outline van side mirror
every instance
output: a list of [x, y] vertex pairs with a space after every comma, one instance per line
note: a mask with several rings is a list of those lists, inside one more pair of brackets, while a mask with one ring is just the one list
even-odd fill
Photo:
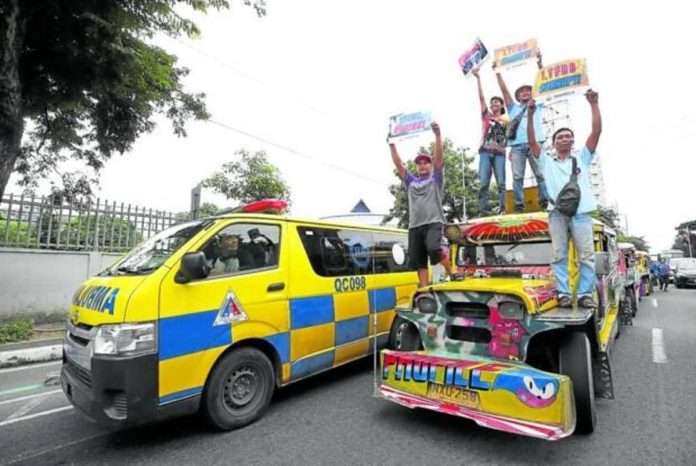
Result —
[[202, 279], [207, 277], [210, 272], [210, 268], [207, 263], [204, 252], [187, 252], [182, 258], [179, 269], [175, 277], [175, 283], [184, 284], [196, 279]]
[[602, 275], [602, 276], [610, 274], [610, 267], [609, 252], [595, 252], [595, 271], [597, 275]]

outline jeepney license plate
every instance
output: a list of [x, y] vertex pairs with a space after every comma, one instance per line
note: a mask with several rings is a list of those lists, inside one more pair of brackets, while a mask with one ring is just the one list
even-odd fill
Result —
[[474, 391], [465, 389], [459, 387], [434, 383], [430, 383], [428, 386], [427, 395], [429, 398], [445, 402], [452, 403], [473, 409], [480, 409], [480, 401], [478, 393]]

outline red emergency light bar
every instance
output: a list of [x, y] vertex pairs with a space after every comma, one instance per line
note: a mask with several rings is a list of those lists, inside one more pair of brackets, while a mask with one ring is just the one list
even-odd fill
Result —
[[255, 201], [247, 204], [243, 206], [242, 211], [246, 213], [264, 213], [279, 214], [283, 212], [288, 206], [287, 202], [282, 200], [276, 199], [262, 199], [264, 200]]

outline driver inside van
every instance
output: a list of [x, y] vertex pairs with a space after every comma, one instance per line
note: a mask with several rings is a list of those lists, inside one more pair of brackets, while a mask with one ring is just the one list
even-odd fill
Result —
[[214, 258], [210, 264], [211, 268], [210, 275], [221, 275], [231, 273], [249, 268], [252, 264], [252, 260], [249, 253], [239, 247], [240, 239], [238, 235], [221, 233], [219, 237], [217, 257]]

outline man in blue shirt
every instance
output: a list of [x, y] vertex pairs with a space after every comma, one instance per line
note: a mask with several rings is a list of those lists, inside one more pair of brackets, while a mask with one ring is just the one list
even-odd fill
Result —
[[[557, 283], [559, 307], [572, 307], [573, 301], [570, 293], [568, 263], [568, 240], [571, 236], [579, 259], [579, 282], [577, 288], [578, 307], [597, 307], [592, 297], [595, 286], [595, 256], [593, 240], [593, 221], [589, 214], [597, 208], [596, 202], [590, 186], [590, 165], [593, 159], [602, 129], [601, 117], [598, 102], [598, 94], [590, 89], [585, 95], [591, 107], [592, 121], [591, 132], [582, 150], [578, 153], [573, 151], [574, 133], [570, 128], [562, 128], [553, 133], [552, 140], [555, 154], [543, 153], [536, 139], [535, 126], [532, 120], [537, 108], [533, 99], [528, 103], [527, 111], [530, 117], [527, 127], [530, 150], [539, 163], [540, 168], [546, 181], [549, 197], [549, 227], [554, 253], [554, 260], [552, 267]], [[553, 202], [570, 179], [572, 172], [572, 157], [577, 158], [578, 182], [580, 189], [580, 202], [575, 216], [569, 217], [553, 209]]]
[[[539, 193], [539, 204], [542, 209], [547, 209], [548, 195], [544, 177], [535, 157], [531, 154], [526, 130], [528, 117], [526, 109], [531, 97], [532, 85], [522, 85], [514, 93], [515, 101], [511, 96], [500, 72], [494, 66], [499, 86], [503, 95], [511, 124], [517, 120], [519, 124], [513, 138], [511, 134], [508, 143], [510, 150], [509, 157], [512, 169], [515, 212], [523, 212], [524, 208], [523, 187], [527, 160], [528, 161], [536, 179]], [[535, 126], [536, 142], [542, 143], [545, 139], [542, 124], [541, 112], [539, 110], [532, 119]], [[541, 53], [537, 50], [537, 65], [539, 69], [543, 68]], [[536, 107], [541, 108], [542, 103]]]

